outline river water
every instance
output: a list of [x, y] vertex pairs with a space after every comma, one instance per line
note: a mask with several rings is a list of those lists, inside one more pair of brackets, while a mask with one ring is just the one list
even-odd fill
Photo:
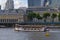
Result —
[[14, 31], [14, 29], [12, 28], [0, 28], [0, 40], [60, 40], [60, 32], [49, 32], [49, 36], [48, 37], [44, 35], [47, 33], [43, 32], [22, 32]]

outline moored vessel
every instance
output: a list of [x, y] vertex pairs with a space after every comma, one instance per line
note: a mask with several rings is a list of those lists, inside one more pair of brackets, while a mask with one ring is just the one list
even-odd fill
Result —
[[46, 27], [45, 25], [16, 25], [16, 27], [14, 29], [17, 31], [31, 31], [34, 32], [32, 31], [38, 32], [36, 31], [44, 32], [44, 31]]

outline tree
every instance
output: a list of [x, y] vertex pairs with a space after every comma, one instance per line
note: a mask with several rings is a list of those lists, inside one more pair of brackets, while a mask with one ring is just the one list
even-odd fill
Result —
[[36, 17], [36, 13], [32, 12], [29, 12], [27, 16], [29, 20], [31, 20]]
[[60, 12], [58, 15], [58, 19], [60, 22]]
[[55, 14], [54, 12], [51, 16], [52, 20], [53, 23], [54, 21], [54, 20], [57, 16], [56, 12]]
[[46, 22], [47, 17], [51, 16], [49, 15], [51, 14], [47, 12], [43, 14], [44, 22]]
[[42, 18], [40, 14], [36, 14], [36, 18], [39, 20], [42, 20]]
[[38, 20], [41, 19], [43, 18], [39, 15], [41, 14], [36, 14], [36, 17]]

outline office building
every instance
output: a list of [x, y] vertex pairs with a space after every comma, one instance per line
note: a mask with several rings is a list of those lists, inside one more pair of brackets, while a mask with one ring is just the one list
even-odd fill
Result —
[[46, 7], [51, 5], [52, 0], [44, 0], [43, 2], [43, 6]]
[[7, 0], [5, 7], [5, 10], [14, 9], [14, 1], [12, 0]]
[[50, 7], [52, 7], [56, 8], [60, 7], [60, 0], [52, 0]]
[[28, 7], [40, 7], [41, 5], [41, 0], [28, 0]]

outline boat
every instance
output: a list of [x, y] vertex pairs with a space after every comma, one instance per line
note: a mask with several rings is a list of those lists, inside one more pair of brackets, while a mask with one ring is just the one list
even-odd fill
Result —
[[35, 32], [33, 31], [38, 32], [36, 31], [44, 32], [45, 28], [45, 26], [37, 25], [17, 25], [14, 29], [17, 31], [26, 31], [31, 32], [29, 31]]

